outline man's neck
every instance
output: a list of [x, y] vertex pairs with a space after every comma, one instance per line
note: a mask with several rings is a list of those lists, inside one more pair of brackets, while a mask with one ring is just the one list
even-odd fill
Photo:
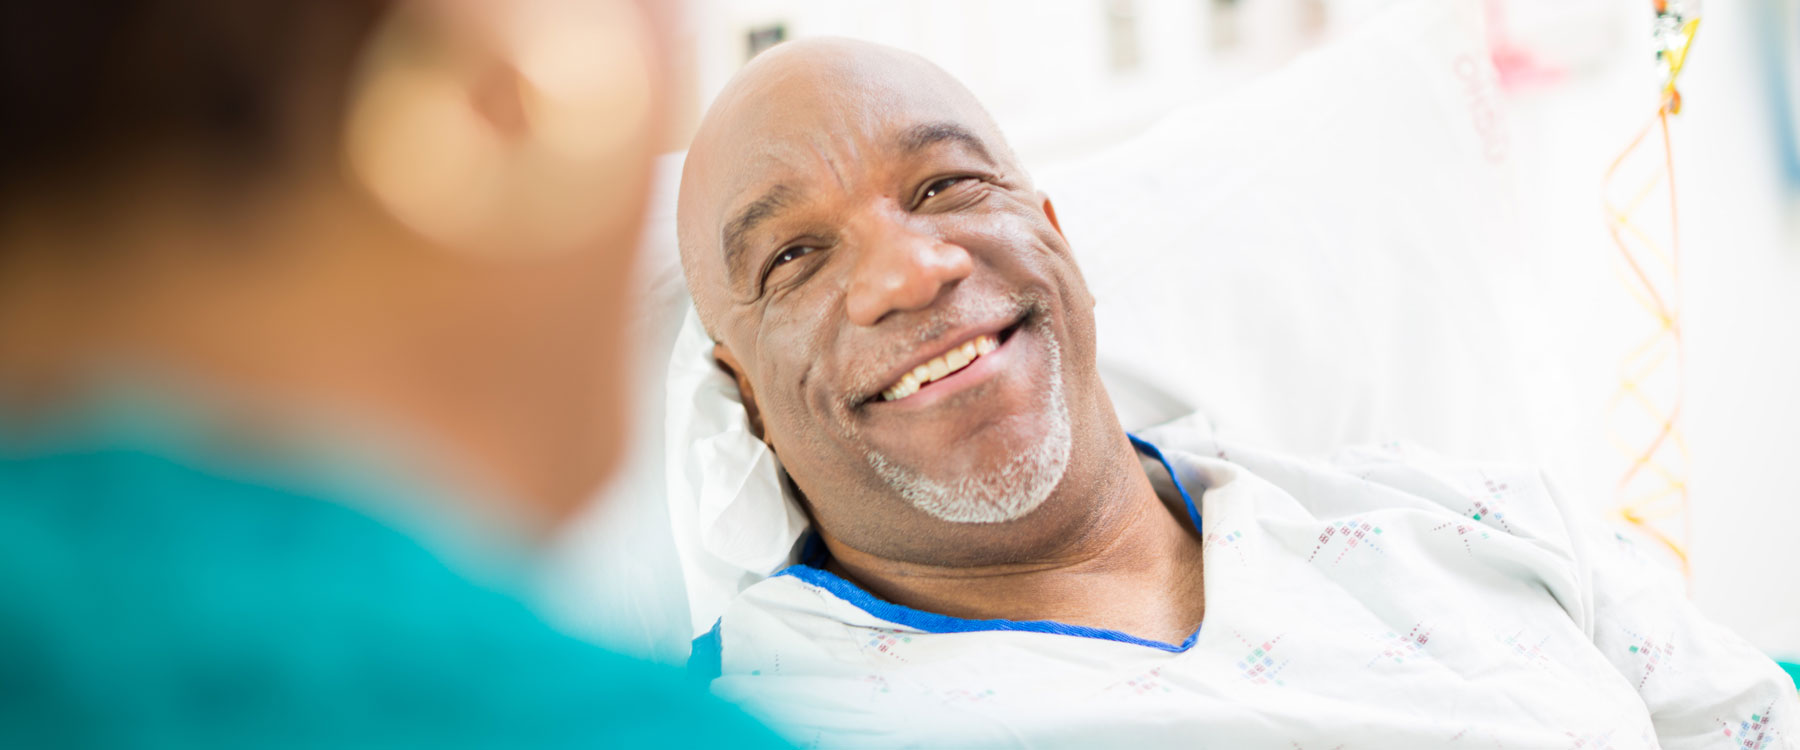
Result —
[[830, 569], [886, 600], [920, 610], [968, 619], [1044, 620], [1117, 631], [1137, 637], [1169, 643], [1182, 643], [1202, 621], [1204, 606], [1200, 537], [1179, 512], [1161, 501], [1128, 447], [1110, 496], [1084, 499], [1097, 509], [1086, 529], [1067, 545], [1040, 560], [992, 565], [944, 567], [883, 559], [834, 545]]

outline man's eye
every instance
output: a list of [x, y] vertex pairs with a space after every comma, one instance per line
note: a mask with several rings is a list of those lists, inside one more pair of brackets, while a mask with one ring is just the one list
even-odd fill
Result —
[[[778, 268], [829, 246], [829, 242], [818, 245], [794, 245], [786, 246], [769, 257], [758, 281], [758, 293], [759, 298], [767, 290]], [[784, 274], [785, 276], [795, 278], [803, 278], [795, 274], [803, 274], [805, 269], [800, 266], [796, 266], [803, 270]]]
[[792, 246], [783, 249], [773, 257], [769, 266], [771, 270], [782, 265], [797, 259], [817, 249], [809, 246]]
[[927, 200], [949, 189], [955, 185], [971, 178], [961, 176], [957, 177], [951, 177], [938, 180], [927, 186], [920, 196], [920, 202]]

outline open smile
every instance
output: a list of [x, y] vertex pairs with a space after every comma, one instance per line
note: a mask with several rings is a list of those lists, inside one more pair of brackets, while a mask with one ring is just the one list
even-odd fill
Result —
[[997, 332], [979, 334], [962, 341], [905, 373], [877, 395], [876, 399], [883, 402], [896, 402], [914, 397], [928, 387], [969, 370], [976, 363], [1001, 348], [1019, 327], [1019, 323], [1015, 323]]

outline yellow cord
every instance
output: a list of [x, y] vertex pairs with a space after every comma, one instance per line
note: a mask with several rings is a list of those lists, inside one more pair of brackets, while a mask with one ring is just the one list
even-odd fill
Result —
[[[1681, 111], [1681, 98], [1675, 83], [1685, 64], [1698, 22], [1698, 17], [1680, 21], [1673, 36], [1659, 53], [1668, 73], [1656, 113], [1607, 169], [1603, 183], [1602, 201], [1606, 226], [1625, 264], [1622, 280], [1629, 294], [1653, 319], [1653, 332], [1625, 356], [1620, 367], [1618, 388], [1607, 407], [1613, 417], [1613, 440], [1629, 464], [1616, 486], [1618, 516], [1664, 546], [1679, 560], [1684, 577], [1692, 574], [1688, 545], [1692, 526], [1688, 478], [1689, 454], [1681, 428], [1685, 373], [1681, 318], [1679, 228], [1668, 117]], [[1619, 170], [1639, 149], [1653, 130], [1660, 133], [1663, 147], [1661, 168], [1620, 205], [1610, 201]], [[1667, 250], [1634, 220], [1660, 185], [1667, 188], [1669, 217]], [[1621, 434], [1616, 414], [1630, 404], [1656, 425], [1653, 436], [1633, 442]], [[1651, 387], [1654, 377], [1667, 373], [1674, 385], [1659, 390]], [[1668, 13], [1665, 2], [1655, 2], [1659, 15]], [[1678, 531], [1667, 530], [1673, 519], [1679, 519]]]

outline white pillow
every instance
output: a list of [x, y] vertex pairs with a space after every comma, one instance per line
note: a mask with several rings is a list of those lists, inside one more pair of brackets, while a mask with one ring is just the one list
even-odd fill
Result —
[[1127, 428], [1142, 428], [1197, 407], [1229, 438], [1319, 456], [1347, 442], [1404, 438], [1464, 457], [1542, 462], [1555, 454], [1545, 415], [1566, 412], [1573, 397], [1534, 343], [1546, 324], [1534, 302], [1536, 273], [1519, 250], [1508, 133], [1500, 93], [1485, 45], [1479, 1], [1419, 0], [1400, 4], [1255, 86], [1219, 100], [1201, 100], [1171, 115], [1141, 136], [1093, 160], [1045, 171], [1039, 181], [1050, 196], [1097, 300], [1099, 362]]
[[[1530, 277], [1515, 251], [1507, 132], [1475, 0], [1414, 0], [1394, 7], [1282, 70], [1224, 98], [1202, 96], [1143, 135], [1100, 156], [1040, 173], [1096, 298], [1100, 368], [1125, 427], [1135, 430], [1201, 408], [1224, 436], [1306, 454], [1322, 454], [1343, 443], [1405, 437], [1464, 457], [1535, 461], [1553, 453], [1541, 416], [1567, 404], [1566, 391], [1524, 345], [1535, 336]], [[670, 464], [633, 473], [663, 475], [691, 635], [706, 631], [736, 592], [787, 563], [807, 521], [782, 491], [778, 466], [765, 446], [750, 436], [733, 384], [711, 361], [711, 345], [680, 290], [663, 283], [648, 302], [649, 315], [685, 315], [668, 361], [663, 423], [640, 432], [639, 441], [657, 439]], [[679, 273], [672, 210], [654, 215], [644, 259], [658, 281]], [[666, 544], [665, 529], [596, 528], [584, 541], [627, 549]], [[664, 570], [636, 582], [653, 601], [676, 574]], [[642, 508], [658, 499], [639, 481], [623, 501]], [[675, 605], [655, 608], [662, 627]]]

